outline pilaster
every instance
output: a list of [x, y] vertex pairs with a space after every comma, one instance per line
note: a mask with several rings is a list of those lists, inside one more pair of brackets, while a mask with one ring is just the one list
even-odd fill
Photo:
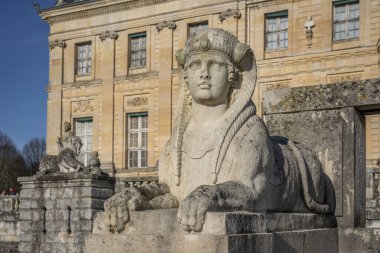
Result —
[[46, 138], [47, 150], [47, 154], [58, 154], [58, 148], [56, 143], [57, 137], [60, 137], [62, 132], [62, 91], [63, 75], [63, 71], [64, 49], [66, 45], [65, 41], [59, 40], [55, 40], [49, 42], [50, 52], [50, 74], [49, 72], [50, 77], [49, 88], [48, 92], [47, 113], [47, 129], [48, 129]]
[[115, 58], [115, 41], [119, 35], [115, 32], [106, 31], [99, 36], [100, 42], [100, 76], [102, 76], [103, 82], [101, 89], [102, 111], [102, 126], [98, 128], [101, 138], [101, 150], [100, 154], [102, 162], [102, 169], [103, 169], [112, 176], [114, 173], [114, 88]]
[[172, 71], [173, 47], [172, 43], [173, 41], [173, 29], [175, 29], [176, 25], [173, 21], [165, 21], [157, 25], [157, 30], [159, 34], [160, 49], [159, 54], [159, 89], [158, 93], [159, 107], [158, 135], [159, 136], [158, 145], [158, 149], [161, 151], [169, 138], [171, 134], [172, 122], [172, 106], [171, 108], [172, 100], [172, 76], [171, 69]]

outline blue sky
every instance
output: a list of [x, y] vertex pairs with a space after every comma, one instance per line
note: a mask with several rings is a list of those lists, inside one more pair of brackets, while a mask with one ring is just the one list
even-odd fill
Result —
[[[36, 137], [46, 137], [46, 109], [47, 95], [45, 88], [48, 83], [48, 61], [49, 53], [48, 40], [49, 28], [48, 24], [41, 20], [33, 7], [33, 3], [37, 0], [0, 0], [0, 24], [1, 28], [0, 43], [0, 130], [10, 136], [20, 149], [30, 139]], [[51, 6], [56, 2], [53, 0], [39, 0], [41, 7], [46, 7]]]

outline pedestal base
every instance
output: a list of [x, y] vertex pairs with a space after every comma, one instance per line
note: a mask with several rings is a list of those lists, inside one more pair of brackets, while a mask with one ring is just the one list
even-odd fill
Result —
[[131, 213], [131, 222], [127, 224], [125, 231], [113, 234], [107, 231], [103, 224], [102, 214], [95, 217], [93, 233], [86, 238], [85, 245], [85, 252], [89, 253], [98, 252], [107, 253], [125, 252], [174, 253], [193, 253], [198, 252], [207, 253], [211, 252], [226, 253], [285, 253], [289, 252], [296, 253], [338, 253], [338, 234], [334, 217], [314, 214], [273, 213], [269, 214], [240, 212], [218, 213], [207, 213], [205, 225], [202, 233], [186, 233], [176, 221], [176, 210], [156, 210]]

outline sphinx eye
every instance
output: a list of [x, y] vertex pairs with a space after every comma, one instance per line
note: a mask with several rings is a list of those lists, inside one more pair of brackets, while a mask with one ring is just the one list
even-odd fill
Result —
[[224, 62], [213, 61], [212, 63], [211, 61], [209, 66], [213, 68], [221, 68], [226, 66], [226, 63]]
[[199, 68], [201, 66], [201, 62], [198, 60], [194, 61], [193, 61], [189, 64], [189, 68]]

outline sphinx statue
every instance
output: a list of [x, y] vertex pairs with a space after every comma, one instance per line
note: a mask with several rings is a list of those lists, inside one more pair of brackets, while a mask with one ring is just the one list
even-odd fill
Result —
[[85, 167], [78, 159], [83, 144], [80, 138], [74, 134], [71, 130], [71, 124], [68, 122], [64, 122], [64, 133], [62, 137], [57, 137], [57, 143], [59, 152], [58, 155], [46, 155], [41, 158], [39, 167], [39, 171], [37, 172], [37, 176], [40, 176], [53, 173], [69, 173], [76, 172], [89, 173], [90, 169]]
[[239, 42], [237, 38], [229, 32], [218, 29], [205, 29], [197, 32], [188, 39], [183, 50], [179, 51], [176, 56], [180, 69], [180, 83], [179, 100], [172, 134], [160, 157], [158, 168], [160, 181], [135, 188], [125, 188], [105, 202], [104, 222], [110, 231], [122, 231], [130, 219], [129, 211], [164, 208], [179, 208], [177, 217], [184, 230], [198, 232], [202, 230], [207, 212], [242, 210], [256, 212], [291, 212], [333, 214], [335, 209], [334, 190], [330, 181], [324, 173], [320, 162], [309, 148], [283, 137], [271, 137], [262, 119], [256, 115], [256, 108], [251, 98], [255, 89], [257, 68], [253, 52], [249, 46]]

